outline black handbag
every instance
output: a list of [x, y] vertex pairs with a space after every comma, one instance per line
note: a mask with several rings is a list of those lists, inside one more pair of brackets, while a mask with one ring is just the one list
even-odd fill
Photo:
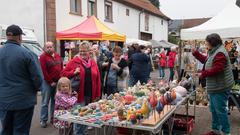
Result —
[[75, 75], [71, 78], [70, 79], [71, 83], [72, 91], [76, 91], [76, 93], [79, 89], [80, 85], [80, 79], [79, 75]]

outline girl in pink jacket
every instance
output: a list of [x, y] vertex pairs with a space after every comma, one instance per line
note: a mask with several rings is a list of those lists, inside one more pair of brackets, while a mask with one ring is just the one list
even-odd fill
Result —
[[55, 98], [55, 105], [54, 118], [53, 123], [54, 127], [59, 129], [59, 135], [65, 135], [70, 133], [72, 129], [71, 127], [71, 123], [70, 123], [63, 121], [58, 120], [56, 117], [65, 113], [73, 107], [73, 105], [75, 105], [77, 101], [77, 95], [76, 93], [72, 93], [71, 84], [70, 80], [67, 78], [65, 77], [63, 77], [59, 79], [57, 87], [57, 92]]

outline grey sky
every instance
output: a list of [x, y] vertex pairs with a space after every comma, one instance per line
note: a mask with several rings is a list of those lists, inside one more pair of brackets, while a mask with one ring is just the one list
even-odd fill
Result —
[[226, 4], [232, 0], [159, 0], [160, 2], [160, 10], [166, 15], [172, 19], [184, 19], [195, 18], [212, 17], [214, 16], [224, 8]]

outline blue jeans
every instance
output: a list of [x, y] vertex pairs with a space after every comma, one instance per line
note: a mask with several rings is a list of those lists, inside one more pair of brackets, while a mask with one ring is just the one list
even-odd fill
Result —
[[141, 84], [147, 84], [148, 78], [149, 80], [148, 76], [144, 77], [134, 77], [130, 75], [129, 84], [130, 87], [133, 87], [139, 80]]
[[51, 100], [50, 105], [50, 117], [52, 120], [54, 111], [55, 100], [55, 97], [56, 91], [55, 87], [51, 87], [44, 79], [41, 95], [42, 93], [42, 103], [41, 108], [40, 121], [42, 121], [47, 122], [49, 117], [48, 118], [48, 113], [49, 107], [48, 109], [49, 103], [50, 99]]
[[34, 107], [29, 108], [20, 110], [7, 111], [1, 110], [0, 111], [0, 135], [29, 135], [29, 133], [31, 125], [32, 118], [34, 110]]
[[[74, 134], [72, 135], [85, 135], [86, 133], [87, 126], [85, 125], [75, 124], [74, 122], [73, 127], [73, 132]], [[85, 95], [84, 100], [84, 102], [80, 103], [79, 104], [79, 105], [84, 106], [89, 105], [87, 104], [91, 103], [91, 98], [90, 97], [86, 97]]]
[[160, 77], [164, 78], [165, 76], [165, 68], [160, 66], [159, 64], [159, 73]]
[[223, 133], [228, 134], [230, 133], [230, 124], [228, 116], [228, 104], [229, 90], [226, 91], [221, 93], [208, 94], [210, 99], [210, 110], [212, 114], [212, 129], [215, 131], [220, 131], [220, 129]]

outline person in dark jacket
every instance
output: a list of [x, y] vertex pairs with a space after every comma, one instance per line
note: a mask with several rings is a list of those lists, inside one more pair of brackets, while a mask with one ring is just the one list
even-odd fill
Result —
[[15, 25], [11, 25], [6, 29], [7, 41], [4, 46], [0, 50], [0, 110], [0, 135], [29, 135], [30, 127], [35, 105], [37, 100], [37, 91], [41, 89], [42, 80], [43, 78], [37, 56], [25, 48], [21, 47], [22, 38], [22, 34], [23, 34], [22, 30], [19, 26]]
[[139, 80], [141, 84], [146, 84], [149, 78], [149, 64], [148, 64], [150, 60], [146, 53], [146, 47], [144, 46], [139, 46], [138, 51], [137, 53], [136, 53], [131, 56], [130, 60], [132, 67], [130, 71], [130, 75], [129, 86], [134, 86]]
[[[140, 46], [136, 43], [132, 44], [128, 49], [128, 59], [131, 60], [132, 55], [138, 52], [138, 47]], [[132, 66], [132, 64], [129, 60], [129, 70], [131, 70]]]
[[113, 94], [117, 92], [122, 91], [126, 89], [127, 89], [127, 79], [129, 72], [127, 61], [122, 57], [122, 51], [121, 47], [117, 46], [113, 49], [113, 58], [110, 59], [108, 63], [108, 65], [106, 71], [105, 91], [105, 93], [108, 95]]
[[234, 83], [233, 74], [232, 72], [230, 59], [228, 54], [226, 50], [222, 44], [222, 41], [219, 35], [214, 33], [215, 34], [211, 34], [206, 37], [206, 43], [209, 51], [208, 52], [208, 56], [205, 56], [200, 53], [195, 49], [192, 50], [194, 56], [202, 63], [204, 63], [203, 71], [197, 74], [200, 78], [206, 78], [206, 88], [210, 101], [210, 110], [212, 114], [212, 131], [209, 132], [204, 135], [221, 135], [220, 131], [222, 131], [224, 135], [230, 135], [230, 125], [228, 115], [228, 111], [227, 107], [228, 103], [228, 99], [231, 88]]
[[40, 123], [42, 128], [46, 128], [48, 119], [49, 101], [51, 101], [50, 106], [50, 118], [51, 118], [50, 122], [52, 122], [53, 118], [54, 108], [55, 100], [56, 88], [56, 84], [60, 78], [60, 74], [63, 68], [63, 63], [61, 57], [55, 51], [54, 44], [51, 42], [46, 42], [45, 46], [44, 47], [44, 52], [40, 57], [40, 62], [42, 70], [44, 76], [43, 89], [41, 93], [42, 95], [42, 101], [41, 110]]

